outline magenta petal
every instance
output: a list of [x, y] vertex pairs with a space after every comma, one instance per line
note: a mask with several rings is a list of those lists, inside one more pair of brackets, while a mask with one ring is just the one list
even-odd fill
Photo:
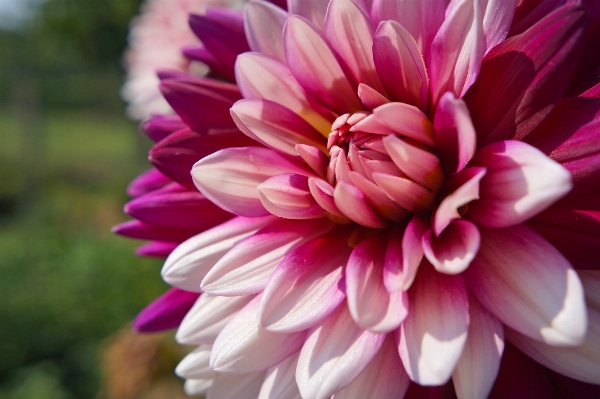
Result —
[[577, 61], [580, 57], [587, 23], [587, 14], [579, 5], [571, 4], [560, 8], [547, 16], [523, 34], [509, 39], [496, 46], [483, 60], [480, 76], [464, 98], [469, 107], [480, 145], [502, 140], [524, 137], [548, 114], [554, 105], [562, 96], [577, 65]]
[[386, 221], [376, 214], [374, 210], [368, 204], [363, 193], [355, 186], [344, 181], [339, 181], [335, 187], [334, 196], [335, 205], [348, 218], [366, 227], [377, 228], [381, 228], [387, 226]]
[[442, 96], [437, 108], [434, 121], [434, 137], [436, 144], [436, 149], [442, 161], [443, 168], [447, 173], [452, 174], [456, 173], [464, 168], [474, 155], [476, 148], [476, 133], [472, 123], [469, 111], [464, 101], [455, 98], [453, 94], [449, 92]]
[[285, 257], [271, 277], [263, 293], [260, 314], [261, 324], [271, 331], [299, 331], [313, 326], [325, 318], [339, 306], [345, 300], [345, 295], [342, 289], [342, 269], [346, 264], [352, 249], [347, 243], [347, 236], [342, 234], [319, 237], [314, 239], [297, 248]]
[[172, 180], [154, 168], [141, 174], [131, 181], [127, 188], [127, 194], [131, 197], [137, 197], [155, 190], [159, 189], [172, 182]]
[[326, 139], [307, 122], [291, 110], [272, 101], [255, 99], [237, 101], [231, 109], [231, 116], [240, 130], [250, 137], [276, 150], [292, 156], [298, 156], [295, 146], [299, 144], [305, 144], [317, 147], [326, 152]]
[[429, 80], [424, 62], [415, 40], [406, 29], [395, 21], [385, 21], [377, 28], [373, 45], [373, 57], [377, 72], [386, 90], [394, 100], [415, 106], [423, 110], [427, 108]]
[[480, 199], [469, 203], [469, 214], [476, 222], [489, 227], [505, 227], [521, 223], [543, 211], [570, 191], [572, 187], [571, 177], [568, 171], [536, 149], [524, 142], [512, 141], [499, 142], [489, 145], [479, 150], [471, 164], [487, 168], [487, 172], [480, 182], [479, 194]]
[[373, 60], [373, 36], [374, 30], [371, 19], [367, 14], [364, 9], [351, 0], [333, 0], [329, 2], [324, 31], [327, 39], [346, 71], [348, 71], [353, 85], [357, 87], [359, 83], [364, 83], [381, 93], [385, 92], [377, 74]]
[[152, 240], [176, 242], [182, 242], [199, 232], [194, 230], [174, 229], [160, 227], [142, 222], [137, 220], [132, 220], [117, 225], [112, 228], [112, 232], [126, 237], [147, 240]]
[[181, 322], [198, 298], [200, 294], [184, 291], [176, 288], [172, 288], [152, 302], [138, 314], [132, 325], [133, 329], [138, 332], [156, 332], [176, 328]]
[[187, 126], [181, 119], [179, 116], [165, 115], [155, 115], [141, 125], [141, 130], [151, 139], [157, 143], [172, 133], [186, 128]]
[[284, 173], [294, 173], [311, 176], [312, 172], [289, 159], [272, 150], [255, 147], [247, 147], [245, 148], [231, 148], [222, 150], [204, 158], [196, 163], [191, 172], [195, 183], [199, 190], [214, 203], [229, 212], [243, 216], [264, 216], [269, 214], [260, 201], [258, 186], [272, 176]]
[[195, 162], [204, 157], [224, 148], [231, 147], [243, 147], [260, 144], [242, 133], [236, 128], [212, 128], [208, 127], [196, 132], [188, 129], [174, 133], [157, 144], [150, 150], [149, 159], [161, 173], [189, 188], [194, 188], [190, 172]]
[[328, 157], [326, 156], [324, 152], [320, 150], [316, 147], [304, 144], [297, 144], [295, 148], [297, 152], [308, 165], [321, 177], [326, 177], [326, 171], [329, 161]]
[[368, 205], [378, 214], [389, 220], [398, 221], [408, 217], [411, 214], [396, 204], [384, 193], [382, 189], [359, 173], [353, 171], [349, 173], [349, 175], [352, 182], [363, 194]]
[[358, 87], [358, 95], [363, 105], [368, 109], [373, 109], [385, 104], [389, 102], [389, 101], [386, 97], [369, 86], [362, 83], [360, 83]]
[[178, 185], [163, 188], [136, 198], [125, 205], [125, 212], [138, 220], [161, 227], [179, 229], [186, 229], [200, 231], [210, 228], [231, 218], [233, 215], [217, 207], [195, 190], [188, 190]]
[[479, 248], [481, 238], [477, 227], [471, 222], [464, 220], [453, 220], [438, 237], [431, 230], [423, 236], [422, 243], [425, 256], [439, 272], [447, 274], [457, 274], [463, 272], [469, 265], [476, 255]]
[[308, 177], [296, 174], [281, 174], [268, 179], [258, 187], [260, 200], [267, 210], [271, 213], [282, 218], [293, 219], [308, 219], [324, 217], [323, 208], [316, 202], [309, 189], [308, 182]]
[[246, 4], [244, 8], [244, 26], [249, 45], [252, 51], [259, 52], [278, 59], [285, 63], [285, 58], [282, 35], [284, 25], [288, 15], [284, 10], [266, 1], [253, 1]]
[[383, 277], [386, 249], [386, 244], [385, 236], [378, 235], [361, 242], [353, 251], [348, 261], [345, 274], [346, 278], [346, 292], [348, 300], [348, 307], [353, 318], [360, 327], [378, 333], [387, 333], [398, 328], [401, 322], [406, 318], [408, 309], [408, 298], [405, 291], [388, 292], [384, 284]]
[[373, 173], [372, 177], [375, 182], [392, 200], [403, 208], [409, 211], [419, 213], [426, 211], [432, 204], [434, 199], [432, 192], [411, 180], [383, 173]]
[[396, 134], [410, 138], [428, 146], [434, 147], [433, 134], [433, 127], [427, 116], [419, 109], [413, 106], [407, 104], [394, 102], [380, 106], [374, 110], [375, 119], [381, 124], [395, 132]]
[[323, 105], [338, 113], [361, 111], [362, 107], [354, 88], [350, 84], [338, 62], [330, 46], [320, 32], [306, 19], [292, 15], [287, 21], [284, 31], [284, 41], [287, 63], [293, 75], [304, 89], [313, 97]]
[[142, 256], [166, 258], [180, 243], [173, 242], [155, 241], [151, 241], [137, 248], [135, 252], [137, 255]]

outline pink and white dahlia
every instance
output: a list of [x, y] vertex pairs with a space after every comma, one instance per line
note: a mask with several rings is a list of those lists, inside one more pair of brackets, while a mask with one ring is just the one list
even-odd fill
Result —
[[127, 80], [122, 90], [122, 96], [129, 104], [127, 110], [128, 115], [134, 120], [144, 120], [155, 113], [169, 113], [171, 109], [158, 90], [159, 79], [156, 75], [157, 69], [172, 69], [184, 72], [191, 68], [195, 72], [201, 74], [206, 71], [200, 64], [190, 66], [190, 60], [183, 56], [181, 48], [200, 45], [198, 38], [192, 33], [186, 23], [189, 13], [205, 13], [208, 7], [222, 6], [235, 7], [241, 7], [245, 1], [241, 0], [146, 0], [142, 5], [141, 14], [133, 20], [129, 37], [129, 47], [124, 56], [124, 62], [128, 73]]
[[[176, 324], [190, 307], [176, 333], [179, 343], [198, 346], [176, 368], [190, 394], [207, 393], [208, 398], [465, 398], [597, 397], [599, 392], [600, 355], [600, 231], [600, 5], [597, 1], [431, 0], [289, 0], [286, 9], [262, 0], [251, 0], [243, 9], [243, 44], [238, 25], [208, 23], [207, 17], [191, 16], [190, 25], [213, 57], [187, 51], [208, 63], [215, 79], [163, 72], [160, 90], [181, 119], [154, 118], [145, 127], [162, 138], [149, 155], [165, 180], [143, 178], [135, 184], [148, 192], [127, 205], [138, 229], [164, 233], [163, 242], [182, 242], [169, 255], [161, 274], [176, 289], [147, 308], [141, 319], [153, 325]], [[177, 207], [174, 193], [185, 193], [188, 207]], [[191, 177], [185, 172], [195, 156]]]

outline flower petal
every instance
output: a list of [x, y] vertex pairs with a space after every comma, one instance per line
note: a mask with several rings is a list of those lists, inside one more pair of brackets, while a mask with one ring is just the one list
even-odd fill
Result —
[[325, 318], [344, 301], [345, 295], [342, 289], [342, 269], [346, 264], [352, 249], [347, 243], [347, 234], [342, 234], [318, 237], [297, 248], [285, 257], [271, 277], [263, 293], [260, 314], [261, 324], [272, 331], [298, 331], [311, 327]]
[[270, 149], [255, 147], [248, 147], [244, 148], [231, 148], [219, 151], [202, 159], [195, 164], [191, 171], [194, 182], [200, 192], [218, 206], [235, 214], [252, 217], [265, 216], [269, 214], [262, 204], [259, 197], [258, 186], [270, 177], [284, 173], [297, 173], [303, 175], [313, 175], [312, 171]]
[[211, 387], [206, 395], [206, 399], [255, 399], [258, 395], [266, 373], [263, 371], [260, 372], [247, 374], [221, 374], [214, 379]]
[[178, 343], [185, 345], [189, 345], [212, 344], [231, 316], [235, 314], [247, 304], [254, 296], [226, 297], [214, 296], [204, 292], [185, 316], [178, 329], [175, 337]]
[[451, 276], [438, 273], [429, 266], [421, 268], [409, 292], [409, 313], [407, 318], [400, 327], [399, 352], [405, 368], [412, 381], [422, 385], [440, 385], [445, 383], [450, 377], [459, 359], [466, 341], [469, 322], [468, 300], [466, 287], [461, 276]]
[[205, 395], [212, 385], [213, 383], [213, 379], [202, 379], [198, 380], [194, 379], [187, 379], [184, 384], [184, 392], [190, 396], [194, 396]]
[[486, 174], [480, 181], [479, 195], [480, 199], [469, 204], [469, 214], [476, 222], [489, 227], [506, 227], [520, 223], [534, 216], [547, 208], [570, 191], [572, 187], [571, 177], [568, 171], [533, 147], [520, 141], [505, 141], [489, 145], [479, 150], [471, 164], [488, 168]]
[[523, 334], [551, 345], [564, 346], [579, 345], [584, 338], [587, 326], [586, 308], [581, 283], [576, 273], [563, 255], [536, 233], [523, 225], [502, 229], [494, 229], [480, 228], [481, 238], [481, 245], [478, 255], [464, 274], [469, 287], [479, 301], [495, 316], [508, 326]]
[[363, 109], [355, 91], [346, 77], [326, 40], [313, 24], [303, 18], [292, 15], [288, 20], [284, 29], [284, 42], [287, 64], [295, 78], [307, 92], [324, 106], [340, 114], [347, 112], [356, 112]]
[[380, 24], [376, 31], [373, 46], [373, 59], [378, 74], [386, 90], [394, 100], [417, 107], [422, 110], [427, 110], [429, 80], [424, 62], [415, 40], [403, 26], [394, 21], [385, 21]]
[[281, 174], [268, 179], [265, 182], [258, 186], [260, 199], [263, 205], [269, 212], [280, 217], [288, 219], [305, 219], [320, 218], [325, 216], [323, 209], [315, 200], [310, 192], [308, 184], [308, 177], [295, 174]]
[[226, 325], [217, 338], [213, 346], [210, 359], [210, 365], [212, 369], [219, 372], [234, 373], [249, 373], [264, 370], [277, 364], [299, 350], [302, 346], [306, 337], [306, 332], [284, 333], [277, 333], [266, 330], [258, 322], [258, 311], [261, 298], [257, 296], [233, 317]]
[[433, 134], [433, 127], [427, 116], [423, 112], [417, 108], [408, 104], [393, 102], [381, 106], [373, 110], [376, 120], [380, 123], [398, 134], [415, 140], [430, 147], [434, 147]]
[[258, 399], [301, 399], [299, 391], [295, 379], [295, 372], [300, 352], [297, 353], [289, 357], [267, 371], [266, 377], [261, 389]]
[[176, 288], [172, 288], [159, 297], [143, 309], [134, 320], [132, 324], [133, 329], [138, 332], [153, 332], [162, 331], [174, 328], [178, 326], [186, 314], [196, 301], [199, 295], [198, 293], [184, 291]]
[[292, 250], [306, 242], [332, 229], [333, 223], [326, 220], [316, 220], [296, 221], [280, 219], [239, 242], [214, 265], [202, 280], [201, 287], [202, 291], [216, 295], [235, 296], [253, 294], [262, 291], [277, 266]]
[[375, 357], [359, 375], [347, 386], [341, 390], [335, 393], [332, 399], [393, 399], [403, 397], [409, 385], [410, 381], [403, 367], [396, 349], [394, 340], [392, 335], [388, 333], [379, 351]]
[[219, 374], [211, 369], [209, 363], [211, 352], [211, 346], [200, 346], [184, 357], [176, 367], [175, 372], [179, 377], [187, 379], [211, 379], [217, 376]]
[[504, 333], [502, 323], [483, 308], [474, 298], [469, 297], [469, 312], [470, 318], [469, 329], [466, 343], [461, 356], [453, 373], [452, 378], [459, 399], [468, 399], [487, 398], [494, 384], [500, 366], [500, 362], [504, 348]]
[[325, 399], [346, 386], [354, 380], [376, 355], [383, 343], [385, 335], [363, 330], [354, 323], [348, 311], [346, 306], [341, 306], [325, 320], [310, 331], [307, 339], [301, 351], [296, 372], [296, 379], [303, 399]]
[[472, 123], [468, 108], [463, 100], [456, 99], [452, 92], [447, 92], [441, 98], [437, 108], [434, 120], [434, 137], [436, 144], [436, 149], [442, 161], [443, 168], [447, 173], [452, 174], [459, 172], [464, 168], [474, 155], [476, 148], [476, 133]]
[[334, 196], [335, 204], [340, 211], [348, 218], [364, 226], [374, 228], [381, 228], [387, 226], [386, 221], [376, 214], [374, 210], [368, 204], [363, 193], [357, 188], [355, 186], [344, 181], [339, 181], [335, 187]]
[[406, 210], [417, 213], [425, 212], [432, 205], [434, 198], [433, 193], [422, 186], [408, 179], [383, 173], [373, 173], [372, 177], [376, 184], [396, 203]]
[[285, 56], [282, 37], [283, 27], [288, 16], [285, 11], [268, 1], [254, 0], [247, 3], [244, 8], [244, 27], [247, 39], [251, 50], [257, 52], [276, 58], [285, 63]]
[[469, 265], [476, 255], [480, 245], [481, 238], [477, 227], [472, 223], [466, 220], [453, 220], [439, 236], [434, 235], [433, 231], [431, 230], [423, 236], [422, 243], [424, 254], [436, 269], [439, 272], [447, 274], [455, 274], [462, 273]]
[[377, 74], [373, 60], [373, 35], [374, 31], [371, 19], [361, 7], [351, 0], [330, 0], [325, 23], [324, 32], [327, 39], [337, 56], [351, 76], [352, 81], [357, 88], [359, 83], [363, 83], [381, 93], [385, 92]]
[[220, 258], [238, 242], [276, 220], [274, 216], [259, 218], [252, 218], [236, 217], [231, 220], [195, 236], [184, 242], [171, 253], [165, 262], [161, 273], [164, 280], [170, 284], [191, 291], [200, 291], [200, 283], [206, 274]]
[[318, 0], [288, 0], [288, 7], [289, 13], [301, 16], [307, 19], [320, 29], [322, 30], [324, 26], [325, 16], [327, 11], [328, 1]]

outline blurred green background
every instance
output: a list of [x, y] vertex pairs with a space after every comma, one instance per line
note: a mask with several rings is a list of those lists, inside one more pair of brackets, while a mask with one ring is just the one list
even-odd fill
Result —
[[[0, 0], [0, 42], [0, 399], [58, 399], [139, 396], [105, 384], [128, 384], [115, 381], [110, 372], [119, 374], [120, 367], [143, 368], [137, 383], [162, 367], [169, 376], [177, 356], [161, 337], [131, 337], [127, 325], [140, 309], [168, 288], [159, 278], [160, 261], [136, 258], [133, 251], [138, 242], [111, 235], [110, 226], [127, 219], [121, 212], [126, 200], [125, 187], [135, 175], [148, 168], [146, 153], [150, 143], [138, 132], [137, 125], [125, 118], [119, 92], [124, 76], [119, 62], [125, 45], [129, 19], [138, 12], [140, 0]], [[148, 356], [141, 366], [130, 363], [127, 357], [144, 358], [140, 353]], [[155, 356], [172, 357], [174, 362], [151, 363]], [[8, 3], [19, 3], [20, 10], [12, 12]]]

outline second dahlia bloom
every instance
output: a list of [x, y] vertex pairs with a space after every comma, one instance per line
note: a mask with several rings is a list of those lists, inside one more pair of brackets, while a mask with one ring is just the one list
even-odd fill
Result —
[[[442, 386], [451, 379], [457, 398], [514, 397], [494, 385], [505, 348], [511, 365], [522, 352], [556, 372], [587, 383], [600, 384], [600, 278], [598, 269], [598, 185], [599, 177], [598, 80], [600, 61], [585, 52], [597, 49], [598, 10], [594, 3], [558, 4], [491, 0], [372, 1], [335, 0], [289, 1], [287, 11], [265, 1], [253, 0], [244, 7], [244, 28], [251, 51], [235, 56], [235, 80], [243, 97], [230, 108], [234, 124], [253, 142], [207, 152], [192, 168], [192, 181], [206, 200], [236, 216], [183, 242], [170, 255], [163, 269], [164, 280], [183, 290], [202, 293], [183, 321], [176, 336], [181, 343], [199, 345], [177, 368], [191, 394], [208, 391], [208, 398], [403, 398], [411, 381], [422, 386]], [[208, 84], [181, 79], [163, 83], [172, 106], [193, 130], [206, 120], [229, 127], [231, 121], [199, 109], [190, 100], [190, 87], [206, 91]], [[212, 83], [210, 107], [234, 101], [230, 85]]]

